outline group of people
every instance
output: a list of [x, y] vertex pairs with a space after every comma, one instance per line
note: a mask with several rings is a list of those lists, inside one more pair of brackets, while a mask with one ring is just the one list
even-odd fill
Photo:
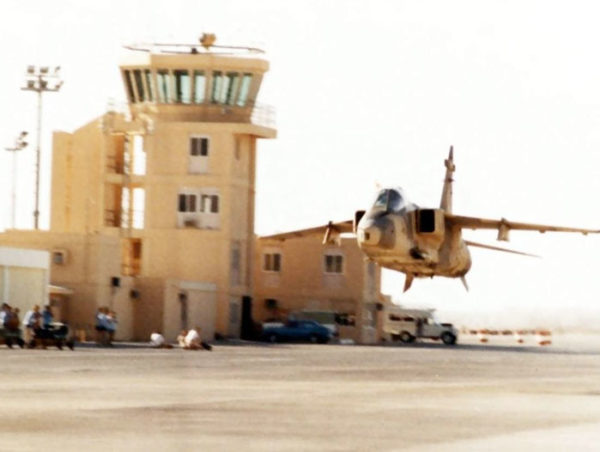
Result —
[[[209, 350], [212, 348], [207, 344], [201, 341], [200, 328], [196, 327], [189, 330], [182, 330], [177, 338], [177, 342], [180, 348], [187, 350], [200, 350], [204, 349]], [[168, 344], [160, 331], [153, 331], [150, 337], [150, 345], [154, 348], [173, 348], [172, 344]]]
[[[50, 305], [44, 306], [44, 310], [40, 313], [40, 305], [35, 305], [32, 309], [27, 312], [23, 320], [22, 325], [24, 329], [24, 339], [25, 343], [29, 344], [34, 337], [45, 337], [53, 326], [54, 318]], [[9, 332], [16, 333], [20, 332], [21, 323], [19, 317], [20, 312], [19, 308], [13, 308], [7, 303], [3, 303], [0, 312], [0, 327]]]
[[112, 346], [118, 322], [116, 312], [111, 310], [107, 307], [101, 307], [97, 310], [95, 318], [96, 340], [97, 344], [101, 346]]

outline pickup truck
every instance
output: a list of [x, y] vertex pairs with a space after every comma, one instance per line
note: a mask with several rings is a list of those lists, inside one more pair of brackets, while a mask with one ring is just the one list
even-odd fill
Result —
[[458, 331], [451, 323], [438, 323], [433, 316], [434, 309], [407, 309], [399, 307], [390, 307], [385, 310], [384, 324], [383, 331], [392, 341], [400, 341], [406, 343], [411, 343], [418, 339], [425, 339], [440, 340], [447, 345], [455, 345], [458, 335]]

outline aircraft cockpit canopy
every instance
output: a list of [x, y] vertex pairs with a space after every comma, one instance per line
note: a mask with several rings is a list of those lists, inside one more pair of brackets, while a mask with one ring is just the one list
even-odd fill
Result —
[[394, 212], [395, 213], [399, 212], [406, 207], [406, 199], [401, 189], [381, 189], [378, 194], [371, 210], [375, 213], [383, 212], [388, 213]]

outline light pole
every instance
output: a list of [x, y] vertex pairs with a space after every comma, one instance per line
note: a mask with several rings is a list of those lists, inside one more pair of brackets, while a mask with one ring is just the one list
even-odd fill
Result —
[[39, 230], [39, 202], [40, 180], [41, 137], [42, 100], [42, 92], [58, 92], [63, 83], [60, 77], [60, 66], [58, 66], [50, 73], [48, 66], [40, 66], [28, 65], [26, 73], [26, 85], [21, 90], [37, 92], [38, 96], [37, 134], [36, 163], [35, 205], [34, 216], [34, 228]]
[[17, 151], [19, 151], [26, 147], [28, 144], [25, 140], [26, 135], [27, 137], [28, 132], [22, 131], [15, 141], [14, 145], [11, 147], [5, 147], [5, 150], [12, 152], [13, 156], [13, 166], [12, 170], [13, 174], [12, 183], [12, 197], [11, 220], [11, 228], [14, 229], [15, 228], [16, 206], [16, 188], [17, 172], [16, 157]]

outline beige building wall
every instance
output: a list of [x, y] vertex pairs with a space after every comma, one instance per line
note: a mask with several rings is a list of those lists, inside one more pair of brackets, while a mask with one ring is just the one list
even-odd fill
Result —
[[49, 270], [49, 253], [42, 251], [0, 246], [0, 300], [9, 304], [14, 308], [19, 308], [22, 315], [35, 304], [47, 304], [48, 294]]
[[[131, 291], [135, 286], [132, 278], [122, 277], [120, 273], [120, 240], [116, 237], [88, 234], [58, 233], [46, 231], [13, 231], [0, 234], [0, 246], [8, 245], [28, 250], [44, 250], [50, 257], [49, 272], [52, 284], [66, 288], [74, 292], [66, 297], [60, 308], [61, 320], [68, 322], [73, 329], [86, 331], [87, 337], [94, 337], [94, 319], [96, 311], [100, 306], [106, 306], [116, 312], [119, 324], [116, 335], [116, 339], [131, 339], [134, 332], [134, 301], [131, 296]], [[27, 310], [34, 304], [44, 305], [48, 300], [48, 293], [32, 297], [28, 304]], [[118, 287], [113, 284], [118, 277]]]
[[[381, 270], [377, 265], [364, 259], [364, 255], [357, 246], [355, 238], [342, 238], [339, 245], [322, 245], [322, 238], [316, 235], [279, 241], [258, 238], [255, 265], [255, 295], [253, 307], [253, 318], [261, 322], [273, 319], [283, 319], [295, 311], [312, 310], [332, 311], [355, 320], [355, 327], [340, 327], [340, 335], [362, 343], [371, 343], [377, 340], [376, 327], [377, 307], [382, 299], [380, 291]], [[273, 261], [269, 265], [265, 256], [280, 254], [280, 265], [279, 270], [273, 268]]]

